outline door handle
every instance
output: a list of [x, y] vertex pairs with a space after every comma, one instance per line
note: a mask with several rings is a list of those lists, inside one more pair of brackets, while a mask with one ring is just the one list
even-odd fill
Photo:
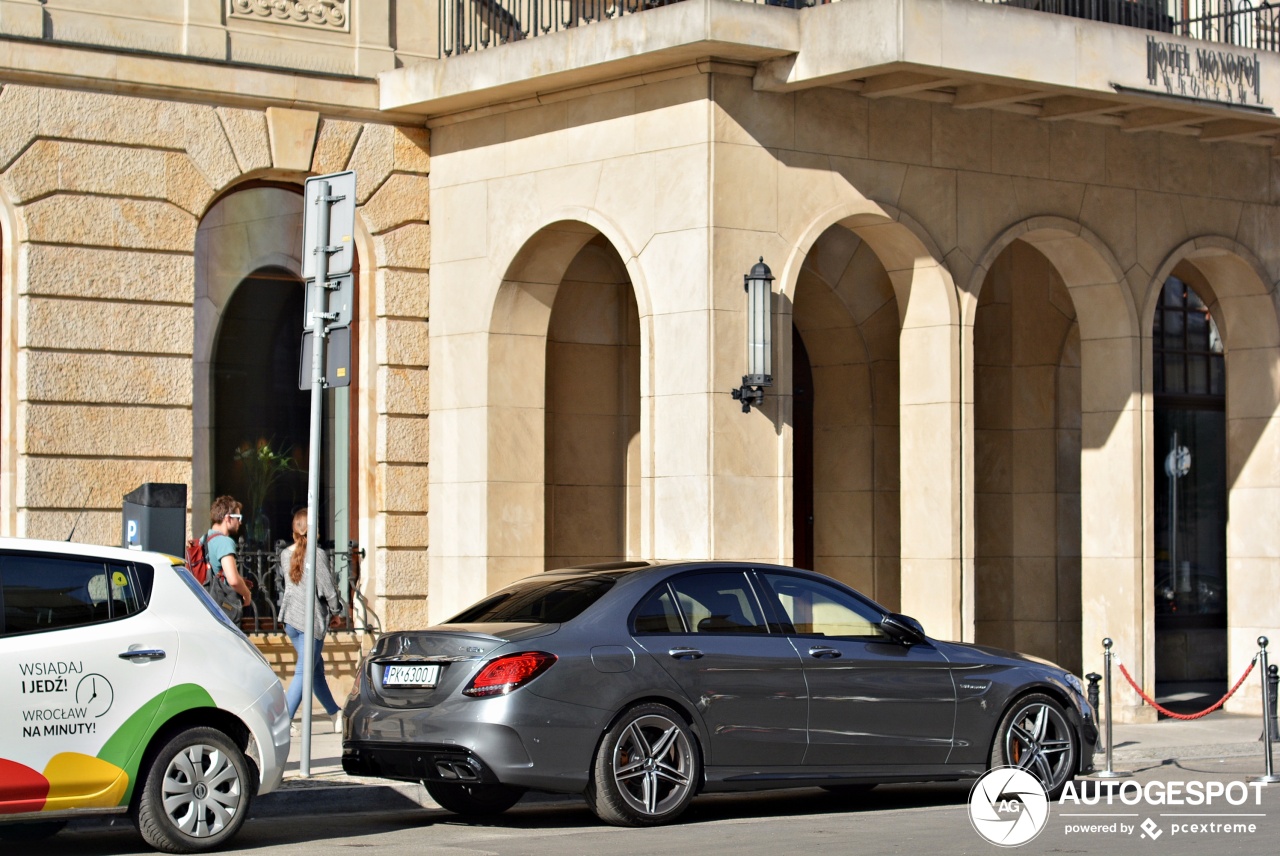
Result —
[[668, 652], [671, 657], [679, 660], [686, 659], [698, 659], [704, 656], [703, 652], [695, 648], [689, 647], [673, 647]]
[[814, 646], [809, 648], [809, 656], [822, 659], [832, 659], [842, 657], [841, 651], [830, 647], [822, 646]]
[[120, 659], [146, 662], [162, 660], [166, 657], [166, 651], [159, 649], [136, 649], [123, 652], [118, 655]]

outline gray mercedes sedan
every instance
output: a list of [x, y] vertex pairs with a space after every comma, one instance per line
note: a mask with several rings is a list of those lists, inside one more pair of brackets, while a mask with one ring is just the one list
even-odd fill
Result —
[[464, 815], [496, 814], [512, 806], [527, 789], [583, 795], [602, 821], [625, 826], [651, 826], [674, 820], [700, 792], [816, 786], [853, 794], [883, 783], [975, 778], [991, 766], [1016, 765], [1034, 773], [1053, 797], [1076, 775], [1091, 771], [1097, 725], [1078, 678], [1054, 664], [1002, 650], [931, 639], [916, 620], [890, 611], [827, 576], [787, 567], [727, 562], [598, 565], [543, 573], [501, 589], [440, 626], [383, 635], [363, 663], [345, 709], [343, 767], [350, 774], [421, 782], [442, 807]]

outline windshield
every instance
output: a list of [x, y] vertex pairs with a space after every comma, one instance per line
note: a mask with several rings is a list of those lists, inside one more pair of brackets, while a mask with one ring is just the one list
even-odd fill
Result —
[[591, 575], [582, 577], [542, 579], [534, 578], [519, 582], [483, 600], [446, 622], [448, 624], [507, 622], [534, 623], [562, 623], [571, 620], [596, 601], [615, 584], [615, 577]]

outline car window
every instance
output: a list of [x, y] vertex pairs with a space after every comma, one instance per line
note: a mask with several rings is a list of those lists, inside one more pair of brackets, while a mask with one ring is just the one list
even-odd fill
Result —
[[149, 597], [151, 577], [140, 573], [134, 564], [41, 554], [10, 554], [0, 557], [0, 584], [2, 588], [4, 614], [3, 635], [13, 635], [40, 632], [121, 619], [137, 613], [146, 608]]
[[596, 601], [616, 583], [614, 576], [596, 575], [585, 575], [566, 578], [561, 576], [544, 579], [533, 578], [519, 582], [487, 598], [444, 623], [450, 624], [504, 622], [541, 623], [561, 623], [571, 620]]
[[671, 592], [665, 583], [645, 597], [634, 613], [633, 630], [637, 634], [650, 633], [681, 633], [686, 631]]
[[745, 575], [740, 572], [717, 572], [686, 575], [670, 581], [670, 590], [674, 592], [676, 605], [690, 633], [767, 633], [768, 629], [761, 617], [758, 603]]
[[888, 638], [879, 625], [883, 616], [878, 610], [841, 589], [823, 582], [785, 574], [761, 573], [761, 577], [772, 591], [797, 634], [815, 636]]

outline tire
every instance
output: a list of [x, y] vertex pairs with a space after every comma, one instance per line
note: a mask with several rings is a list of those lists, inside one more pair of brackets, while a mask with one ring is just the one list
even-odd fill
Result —
[[247, 817], [256, 786], [243, 752], [227, 735], [213, 728], [199, 727], [183, 731], [169, 739], [153, 757], [139, 788], [134, 810], [134, 820], [144, 840], [155, 849], [171, 853], [189, 853], [207, 851], [220, 847], [237, 833]]
[[500, 784], [460, 784], [430, 781], [422, 782], [430, 795], [442, 808], [456, 814], [469, 817], [480, 817], [500, 814], [515, 805], [523, 795], [523, 789]]
[[685, 810], [696, 792], [700, 778], [700, 757], [695, 737], [683, 718], [667, 705], [648, 703], [628, 709], [605, 733], [594, 760], [591, 780], [586, 793], [587, 802], [600, 819], [613, 825], [633, 827], [654, 826], [672, 821]]
[[7, 824], [0, 824], [0, 840], [18, 843], [32, 843], [44, 840], [60, 832], [66, 825], [66, 821], [38, 821], [36, 822], [23, 822]]
[[1036, 692], [1020, 698], [1006, 711], [997, 728], [991, 752], [991, 767], [1010, 766], [1022, 768], [1036, 776], [1044, 786], [1049, 798], [1054, 801], [1073, 778], [1078, 767], [1078, 748], [1075, 735], [1063, 708], [1054, 698]]

